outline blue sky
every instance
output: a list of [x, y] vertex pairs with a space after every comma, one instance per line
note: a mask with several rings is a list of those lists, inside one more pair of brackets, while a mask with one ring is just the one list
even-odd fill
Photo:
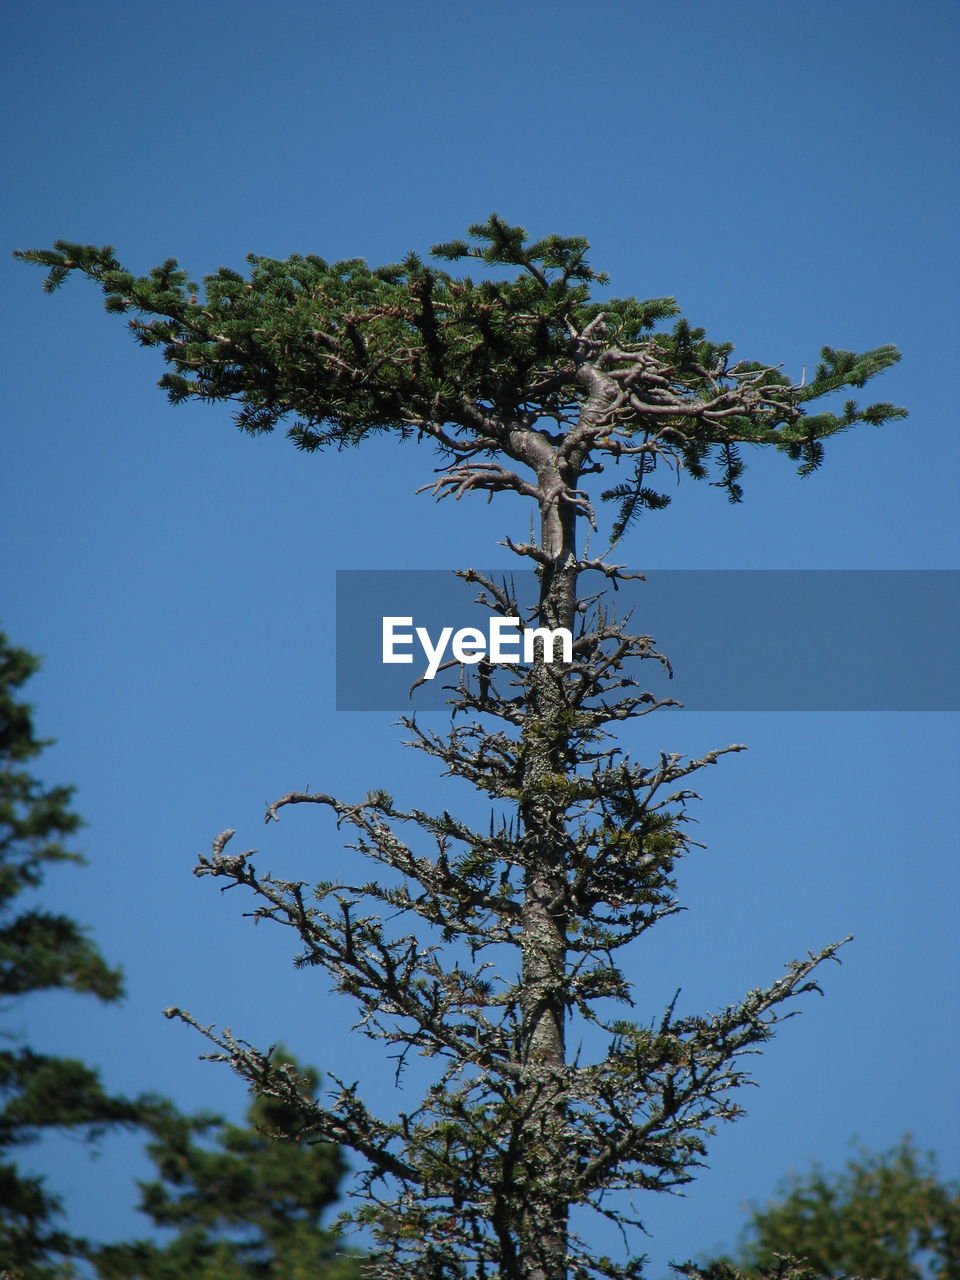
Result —
[[[69, 239], [112, 244], [135, 271], [175, 255], [196, 275], [260, 254], [307, 252], [385, 262], [455, 235], [493, 210], [536, 233], [585, 234], [617, 294], [676, 295], [689, 319], [744, 354], [799, 373], [824, 343], [858, 350], [893, 341], [905, 358], [870, 389], [910, 409], [910, 419], [832, 441], [823, 471], [801, 482], [783, 458], [750, 460], [743, 506], [692, 482], [636, 528], [623, 548], [635, 568], [956, 568], [958, 448], [951, 377], [958, 344], [957, 7], [951, 3], [595, 3], [387, 3], [8, 4], [0, 17], [6, 199], [2, 240], [9, 250]], [[227, 825], [272, 868], [321, 879], [342, 858], [335, 833], [313, 814], [294, 813], [264, 834], [263, 803], [306, 783], [350, 797], [379, 785], [419, 806], [449, 802], [449, 786], [401, 744], [390, 715], [334, 713], [333, 594], [336, 568], [438, 568], [509, 564], [499, 540], [527, 536], [523, 502], [437, 504], [413, 493], [435, 465], [428, 452], [377, 440], [361, 453], [301, 456], [281, 437], [242, 438], [224, 407], [169, 407], [154, 387], [159, 357], [136, 347], [83, 281], [44, 298], [39, 271], [2, 259], [4, 380], [3, 627], [45, 660], [31, 691], [42, 733], [59, 739], [42, 763], [45, 777], [77, 784], [90, 867], [51, 878], [48, 900], [91, 925], [106, 955], [125, 966], [130, 994], [120, 1009], [49, 995], [11, 1013], [36, 1046], [98, 1061], [114, 1089], [164, 1089], [185, 1106], [241, 1110], [245, 1094], [224, 1068], [197, 1062], [197, 1038], [159, 1015], [172, 1002], [261, 1044], [280, 1039], [305, 1060], [359, 1078], [385, 1112], [394, 1105], [390, 1072], [350, 1031], [351, 1010], [327, 995], [321, 975], [292, 971], [290, 940], [241, 919], [242, 902], [191, 876], [195, 855]], [[853, 932], [845, 960], [757, 1063], [749, 1117], [717, 1137], [708, 1170], [684, 1198], [642, 1203], [654, 1278], [674, 1259], [733, 1242], [745, 1200], [764, 1199], [787, 1168], [843, 1161], [850, 1137], [881, 1149], [909, 1130], [957, 1175], [956, 1106], [957, 720], [948, 713], [680, 713], [649, 718], [626, 736], [635, 754], [749, 743], [704, 780], [699, 853], [680, 880], [687, 911], [635, 956], [633, 974], [652, 1015], [682, 984], [687, 1009], [715, 1008], [774, 978], [789, 958]], [[109, 1237], [134, 1230], [132, 1174], [145, 1172], [133, 1142], [117, 1142], [94, 1165], [70, 1142], [38, 1155], [84, 1231]]]

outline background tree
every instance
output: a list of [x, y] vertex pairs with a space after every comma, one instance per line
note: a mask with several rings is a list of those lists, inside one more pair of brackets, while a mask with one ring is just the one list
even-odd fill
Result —
[[[120, 971], [109, 966], [81, 926], [69, 918], [22, 902], [41, 887], [48, 868], [65, 862], [82, 863], [82, 857], [65, 845], [82, 823], [70, 807], [72, 787], [45, 787], [27, 768], [49, 742], [36, 739], [30, 706], [19, 699], [19, 691], [40, 665], [36, 656], [12, 645], [0, 631], [0, 1000], [8, 1027], [13, 998], [40, 991], [69, 990], [114, 1002], [123, 994]], [[96, 1071], [78, 1060], [37, 1053], [6, 1028], [0, 1040], [0, 1261], [24, 1280], [40, 1280], [72, 1274], [67, 1259], [75, 1255], [82, 1244], [58, 1225], [62, 1204], [41, 1178], [25, 1174], [11, 1157], [17, 1148], [37, 1140], [45, 1131], [68, 1130], [95, 1138], [109, 1127], [139, 1125], [152, 1107], [149, 1099], [132, 1100], [107, 1094]]]
[[[672, 1266], [674, 1274], [687, 1280], [827, 1280], [791, 1255], [781, 1255], [769, 1266], [747, 1273], [730, 1263], [720, 1260], [701, 1267], [694, 1263]], [[848, 1280], [857, 1280], [853, 1276]]]
[[[337, 1231], [322, 1228], [320, 1219], [336, 1200], [345, 1166], [339, 1149], [328, 1144], [305, 1144], [300, 1138], [300, 1115], [286, 1103], [262, 1096], [249, 1106], [245, 1125], [228, 1124], [218, 1117], [186, 1117], [170, 1110], [153, 1121], [154, 1140], [147, 1146], [159, 1179], [141, 1184], [141, 1208], [158, 1228], [177, 1231], [165, 1244], [148, 1241], [104, 1246], [90, 1253], [97, 1275], [104, 1280], [242, 1280], [252, 1276], [268, 1280], [351, 1280], [359, 1274], [358, 1259], [347, 1254]], [[316, 1072], [302, 1072], [288, 1056], [274, 1055], [299, 1074], [305, 1093], [316, 1091]]]
[[[107, 1094], [96, 1071], [79, 1061], [35, 1053], [5, 1030], [0, 1046], [0, 1153], [4, 1158], [52, 1129], [83, 1133], [93, 1141], [111, 1126], [134, 1126], [155, 1135], [149, 1149], [163, 1180], [143, 1187], [143, 1208], [158, 1226], [176, 1226], [180, 1234], [166, 1247], [148, 1243], [94, 1247], [57, 1225], [64, 1206], [42, 1179], [24, 1173], [8, 1157], [0, 1161], [0, 1267], [18, 1280], [63, 1280], [80, 1274], [74, 1264], [79, 1257], [94, 1258], [100, 1275], [112, 1278], [281, 1276], [289, 1280], [322, 1274], [330, 1280], [349, 1280], [357, 1266], [339, 1248], [339, 1236], [318, 1226], [321, 1214], [335, 1201], [344, 1166], [337, 1148], [296, 1143], [296, 1119], [285, 1104], [262, 1098], [249, 1109], [247, 1126], [230, 1125], [216, 1117], [188, 1117], [154, 1095], [131, 1100]], [[83, 823], [71, 807], [72, 787], [45, 787], [24, 766], [50, 744], [35, 737], [31, 707], [19, 699], [18, 692], [40, 665], [34, 654], [12, 646], [0, 631], [0, 993], [9, 1014], [9, 998], [43, 990], [68, 989], [112, 1001], [123, 995], [120, 971], [109, 966], [84, 930], [73, 919], [21, 903], [20, 896], [41, 888], [50, 864], [83, 862], [82, 856], [65, 845]], [[312, 1092], [317, 1077], [279, 1054]]]
[[817, 1274], [829, 1277], [852, 1275], [889, 1280], [956, 1280], [960, 1275], [960, 1187], [939, 1177], [935, 1156], [923, 1155], [906, 1136], [898, 1146], [880, 1155], [858, 1150], [841, 1172], [830, 1173], [817, 1166], [806, 1174], [790, 1173], [766, 1206], [753, 1205], [735, 1262], [745, 1270], [770, 1265], [776, 1253], [800, 1256]]
[[[325, 966], [339, 989], [359, 1001], [366, 1034], [437, 1060], [440, 1069], [419, 1106], [391, 1122], [374, 1116], [351, 1085], [337, 1081], [328, 1101], [318, 1104], [299, 1087], [296, 1072], [228, 1035], [207, 1031], [225, 1057], [262, 1092], [294, 1105], [317, 1137], [347, 1145], [366, 1158], [365, 1201], [358, 1213], [380, 1243], [375, 1274], [397, 1278], [413, 1265], [431, 1276], [498, 1276], [553, 1280], [570, 1274], [637, 1275], [643, 1264], [599, 1258], [570, 1231], [570, 1208], [587, 1203], [622, 1227], [635, 1220], [618, 1191], [670, 1189], [690, 1179], [716, 1121], [740, 1114], [730, 1092], [746, 1079], [741, 1059], [770, 1036], [784, 1000], [813, 986], [811, 972], [841, 944], [830, 944], [716, 1015], [678, 1015], [675, 1003], [642, 1023], [614, 1017], [615, 1002], [634, 1003], [616, 953], [676, 909], [674, 867], [685, 851], [686, 779], [723, 752], [688, 761], [671, 754], [645, 768], [608, 744], [608, 729], [664, 705], [634, 686], [630, 659], [662, 660], [647, 637], [631, 635], [602, 601], [592, 606], [577, 592], [580, 574], [597, 571], [616, 586], [623, 568], [579, 549], [578, 526], [597, 523], [587, 478], [612, 463], [625, 466], [627, 478], [603, 492], [620, 505], [612, 533], [618, 538], [641, 510], [667, 504], [655, 473], [707, 477], [740, 500], [744, 446], [773, 446], [809, 472], [821, 463], [824, 439], [859, 422], [878, 424], [904, 412], [886, 403], [809, 413], [810, 403], [845, 386], [859, 386], [898, 358], [890, 346], [859, 354], [826, 348], [809, 385], [755, 361], [741, 361], [680, 318], [668, 333], [654, 327], [678, 313], [673, 299], [592, 298], [607, 282], [587, 263], [585, 240], [551, 236], [535, 243], [494, 215], [464, 240], [434, 247], [439, 260], [475, 259], [487, 278], [456, 277], [413, 256], [375, 271], [359, 260], [329, 264], [319, 257], [252, 258], [249, 278], [224, 268], [198, 286], [171, 259], [140, 279], [123, 268], [112, 251], [64, 242], [19, 256], [49, 267], [48, 290], [77, 270], [102, 284], [109, 311], [128, 312], [138, 341], [161, 348], [171, 370], [160, 380], [171, 398], [237, 401], [240, 427], [259, 434], [292, 417], [289, 434], [301, 450], [356, 444], [374, 430], [435, 442], [443, 464], [430, 488], [438, 497], [511, 491], [537, 504], [539, 536], [508, 546], [539, 573], [536, 622], [576, 634], [572, 663], [552, 667], [541, 659], [480, 690], [465, 675], [451, 708], [465, 718], [441, 738], [406, 720], [415, 744], [490, 798], [490, 825], [479, 831], [450, 814], [399, 809], [383, 790], [351, 805], [323, 793], [290, 793], [269, 808], [269, 819], [290, 803], [318, 803], [356, 831], [356, 848], [394, 873], [384, 883], [303, 885], [259, 875], [247, 854], [228, 855], [225, 831], [197, 870], [248, 887], [262, 900], [255, 914], [293, 926], [303, 943], [301, 962]], [[567, 1032], [579, 1021], [596, 1024], [606, 1049], [589, 1064], [567, 1054]], [[509, 587], [468, 572], [490, 610], [513, 617], [520, 608]], [[393, 920], [412, 916], [409, 933], [396, 933]]]

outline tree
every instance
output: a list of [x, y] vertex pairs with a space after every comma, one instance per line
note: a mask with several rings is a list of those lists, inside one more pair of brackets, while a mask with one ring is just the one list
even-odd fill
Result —
[[789, 1253], [800, 1257], [819, 1275], [831, 1277], [853, 1275], [891, 1280], [956, 1280], [960, 1275], [960, 1186], [940, 1179], [934, 1156], [921, 1154], [908, 1136], [896, 1148], [878, 1155], [859, 1149], [840, 1173], [827, 1173], [817, 1165], [808, 1174], [790, 1174], [765, 1206], [752, 1205], [736, 1263], [746, 1270], [771, 1264], [772, 1255]]
[[[64, 862], [83, 863], [82, 857], [65, 845], [82, 824], [70, 806], [73, 788], [61, 786], [46, 787], [25, 768], [49, 743], [35, 738], [31, 707], [18, 699], [18, 692], [40, 665], [35, 656], [11, 645], [0, 631], [0, 998], [5, 1001], [44, 990], [70, 990], [113, 1002], [123, 994], [120, 972], [109, 966], [84, 930], [74, 920], [19, 901], [41, 888], [48, 868]], [[56, 1225], [62, 1205], [42, 1179], [23, 1173], [10, 1157], [15, 1148], [35, 1141], [46, 1131], [65, 1129], [95, 1138], [108, 1127], [139, 1125], [150, 1108], [149, 1099], [132, 1100], [107, 1094], [96, 1071], [78, 1060], [37, 1053], [6, 1031], [0, 1042], [0, 1243], [0, 1261], [25, 1280], [40, 1280], [72, 1274], [66, 1260], [79, 1252], [83, 1244]]]
[[[321, 1217], [335, 1201], [345, 1168], [340, 1149], [326, 1144], [304, 1144], [299, 1138], [300, 1116], [287, 1103], [263, 1096], [249, 1106], [246, 1125], [232, 1125], [215, 1116], [185, 1117], [172, 1110], [157, 1115], [148, 1151], [160, 1177], [141, 1186], [141, 1208], [161, 1229], [175, 1229], [177, 1234], [165, 1244], [148, 1241], [110, 1245], [94, 1250], [90, 1255], [101, 1280], [237, 1280], [258, 1276], [262, 1280], [354, 1280], [358, 1273], [357, 1259], [344, 1251], [339, 1233], [321, 1228]], [[277, 1058], [299, 1074], [305, 1091], [314, 1094], [318, 1077], [311, 1071], [302, 1074], [292, 1060], [281, 1055]]]
[[672, 1264], [672, 1268], [676, 1276], [682, 1277], [686, 1280], [826, 1280], [791, 1255], [779, 1255], [771, 1266], [747, 1274], [731, 1264], [724, 1261], [717, 1261], [701, 1267], [693, 1263], [688, 1263], [681, 1265]]
[[[737, 745], [689, 761], [673, 754], [643, 766], [611, 745], [610, 729], [665, 705], [638, 687], [632, 659], [663, 660], [646, 637], [632, 635], [602, 599], [591, 604], [577, 589], [581, 574], [598, 574], [616, 588], [625, 568], [580, 550], [578, 528], [598, 523], [587, 479], [611, 463], [625, 466], [628, 478], [601, 495], [619, 504], [612, 535], [616, 541], [643, 510], [667, 505], [657, 474], [710, 478], [739, 502], [745, 446], [779, 449], [807, 475], [821, 463], [824, 439], [861, 422], [878, 424], [905, 412], [887, 403], [809, 412], [814, 402], [846, 386], [858, 387], [899, 358], [888, 345], [862, 354], [825, 348], [812, 382], [795, 384], [774, 367], [741, 359], [680, 318], [672, 299], [593, 298], [607, 280], [588, 265], [586, 240], [551, 236], [536, 242], [494, 215], [463, 239], [434, 247], [434, 259], [476, 262], [482, 278], [454, 275], [411, 254], [402, 263], [372, 270], [361, 260], [251, 258], [249, 277], [223, 267], [199, 286], [171, 259], [141, 278], [124, 269], [112, 251], [65, 242], [19, 255], [49, 268], [47, 290], [78, 272], [101, 284], [109, 311], [127, 313], [137, 341], [160, 349], [170, 369], [160, 380], [171, 400], [235, 401], [239, 427], [256, 435], [290, 419], [289, 436], [301, 451], [356, 445], [381, 430], [436, 445], [442, 466], [429, 488], [438, 498], [510, 491], [537, 505], [540, 536], [507, 546], [539, 575], [538, 625], [574, 634], [572, 662], [500, 668], [476, 681], [465, 668], [445, 737], [405, 719], [414, 744], [490, 798], [490, 826], [477, 830], [451, 813], [399, 808], [385, 790], [352, 804], [323, 793], [289, 793], [269, 808], [271, 821], [289, 804], [318, 804], [355, 832], [356, 848], [388, 870], [383, 882], [305, 886], [258, 873], [249, 853], [229, 854], [224, 831], [196, 871], [247, 888], [261, 900], [255, 914], [293, 927], [302, 942], [301, 963], [321, 966], [360, 1006], [365, 1034], [440, 1064], [420, 1105], [392, 1120], [381, 1119], [341, 1080], [322, 1104], [303, 1093], [294, 1071], [231, 1036], [206, 1030], [219, 1052], [262, 1093], [295, 1106], [318, 1138], [346, 1145], [366, 1160], [359, 1220], [370, 1225], [379, 1248], [372, 1274], [387, 1280], [416, 1267], [429, 1277], [498, 1276], [506, 1280], [640, 1275], [642, 1264], [595, 1257], [570, 1229], [571, 1207], [587, 1203], [622, 1227], [634, 1221], [618, 1191], [670, 1189], [692, 1178], [715, 1122], [741, 1114], [731, 1093], [747, 1078], [741, 1058], [769, 1038], [791, 996], [816, 988], [812, 972], [842, 944], [829, 944], [716, 1015], [679, 1015], [675, 1003], [643, 1023], [612, 1015], [613, 1004], [634, 1002], [616, 953], [677, 909], [674, 870], [690, 843], [684, 827], [689, 777]], [[594, 1024], [606, 1045], [593, 1062], [569, 1057], [568, 1032], [576, 1020]], [[511, 587], [466, 571], [492, 613], [518, 616]], [[408, 933], [393, 932], [398, 915], [411, 919]]]
[[[79, 1061], [39, 1054], [4, 1034], [0, 1057], [0, 1155], [56, 1129], [84, 1132], [92, 1141], [110, 1126], [136, 1127], [155, 1136], [149, 1148], [162, 1180], [143, 1187], [143, 1207], [158, 1226], [177, 1226], [181, 1234], [166, 1248], [147, 1242], [96, 1247], [56, 1226], [62, 1204], [41, 1179], [22, 1173], [11, 1160], [0, 1162], [0, 1263], [18, 1280], [60, 1280], [77, 1275], [71, 1259], [94, 1258], [100, 1275], [110, 1278], [214, 1277], [277, 1276], [287, 1280], [322, 1274], [329, 1280], [351, 1280], [357, 1265], [341, 1251], [337, 1234], [320, 1229], [319, 1217], [335, 1201], [345, 1165], [337, 1147], [297, 1143], [296, 1119], [287, 1104], [263, 1098], [250, 1107], [247, 1127], [229, 1125], [216, 1116], [187, 1117], [153, 1094], [132, 1101], [105, 1093], [97, 1072]], [[120, 971], [109, 966], [83, 929], [70, 918], [18, 904], [18, 896], [39, 889], [50, 864], [85, 861], [65, 843], [83, 824], [71, 807], [73, 787], [45, 787], [23, 767], [50, 743], [35, 738], [31, 708], [16, 695], [39, 666], [36, 656], [12, 646], [0, 631], [0, 995], [8, 998], [42, 990], [69, 989], [113, 1002], [123, 994]], [[316, 1073], [299, 1071], [291, 1059], [279, 1054], [275, 1060], [296, 1071], [306, 1092], [315, 1090]]]

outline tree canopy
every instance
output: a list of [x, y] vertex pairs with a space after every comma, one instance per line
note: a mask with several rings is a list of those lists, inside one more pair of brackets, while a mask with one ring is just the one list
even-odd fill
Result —
[[[275, 1280], [356, 1280], [359, 1259], [347, 1252], [337, 1231], [324, 1228], [320, 1220], [338, 1198], [339, 1185], [346, 1171], [340, 1150], [327, 1144], [305, 1144], [299, 1136], [300, 1117], [288, 1104], [263, 1096], [251, 1102], [244, 1125], [230, 1124], [215, 1116], [186, 1117], [170, 1109], [156, 1116], [147, 1150], [157, 1170], [158, 1179], [141, 1184], [141, 1208], [167, 1238], [103, 1246], [90, 1252], [100, 1280]], [[288, 1055], [275, 1056], [299, 1074], [307, 1094], [316, 1088], [316, 1072], [302, 1072]]]
[[877, 1155], [859, 1148], [840, 1172], [829, 1172], [818, 1165], [807, 1173], [790, 1173], [766, 1204], [752, 1204], [736, 1261], [744, 1270], [772, 1265], [776, 1254], [792, 1254], [803, 1258], [808, 1267], [822, 1277], [855, 1276], [880, 1280], [957, 1280], [960, 1275], [960, 1186], [940, 1177], [934, 1156], [921, 1153], [908, 1135], [894, 1149]]
[[[113, 250], [59, 240], [51, 250], [17, 251], [20, 258], [50, 267], [44, 288], [54, 291], [73, 272], [100, 283], [109, 312], [131, 313], [130, 328], [140, 344], [160, 348], [170, 371], [159, 380], [171, 400], [236, 401], [238, 425], [250, 433], [270, 431], [286, 418], [291, 439], [302, 450], [357, 444], [372, 431], [433, 440], [450, 463], [435, 492], [511, 489], [532, 496], [529, 486], [500, 464], [473, 460], [500, 456], [536, 467], [540, 437], [556, 447], [568, 470], [598, 456], [628, 463], [633, 476], [606, 492], [620, 503], [621, 529], [643, 506], [664, 506], [670, 497], [650, 484], [651, 472], [664, 463], [700, 479], [711, 474], [734, 501], [741, 497], [742, 445], [773, 445], [810, 472], [822, 462], [823, 440], [862, 421], [876, 425], [905, 412], [886, 402], [810, 412], [811, 403], [844, 387], [858, 387], [900, 358], [889, 344], [860, 354], [825, 347], [809, 383], [754, 360], [733, 360], [733, 344], [713, 341], [681, 317], [674, 298], [637, 299], [606, 296], [607, 277], [588, 265], [586, 239], [553, 235], [534, 241], [495, 214], [469, 229], [470, 238], [433, 246], [434, 260], [475, 262], [484, 277], [456, 276], [412, 253], [399, 263], [371, 269], [361, 258], [329, 263], [317, 255], [294, 255], [282, 261], [250, 254], [248, 276], [224, 266], [197, 285], [172, 257], [142, 277], [123, 268]], [[672, 330], [653, 332], [658, 323], [673, 319]]]

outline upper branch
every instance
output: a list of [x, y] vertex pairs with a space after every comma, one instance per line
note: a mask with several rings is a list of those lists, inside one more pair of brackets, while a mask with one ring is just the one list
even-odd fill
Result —
[[[681, 319], [670, 333], [653, 329], [678, 311], [672, 299], [591, 299], [591, 290], [606, 280], [586, 263], [586, 240], [551, 236], [535, 243], [496, 216], [470, 230], [477, 244], [456, 241], [434, 248], [437, 257], [516, 269], [515, 277], [474, 280], [449, 274], [411, 254], [400, 264], [371, 269], [360, 259], [329, 263], [313, 254], [280, 261], [251, 255], [249, 276], [222, 267], [198, 286], [172, 258], [139, 278], [122, 266], [112, 250], [57, 240], [54, 248], [18, 252], [20, 258], [48, 267], [46, 287], [54, 290], [73, 272], [98, 282], [110, 311], [131, 314], [130, 327], [140, 344], [159, 348], [170, 369], [160, 380], [172, 400], [233, 401], [243, 430], [263, 433], [287, 419], [291, 438], [301, 450], [356, 444], [376, 430], [432, 439], [454, 469], [431, 486], [437, 495], [509, 489], [546, 502], [572, 501], [581, 515], [591, 511], [578, 479], [608, 458], [634, 461], [635, 481], [610, 492], [631, 511], [667, 501], [645, 482], [659, 460], [701, 478], [713, 464], [719, 483], [736, 499], [743, 467], [737, 445], [773, 445], [798, 462], [804, 474], [819, 465], [823, 439], [858, 422], [877, 423], [905, 415], [894, 405], [846, 403], [840, 412], [809, 413], [810, 403], [845, 386], [859, 387], [899, 358], [889, 345], [861, 354], [826, 348], [812, 383], [792, 382], [773, 366], [730, 359], [731, 345], [714, 343]], [[537, 481], [522, 479], [499, 459], [531, 467]], [[563, 479], [559, 488], [544, 481], [546, 469]], [[489, 464], [467, 462], [482, 453], [493, 459]]]

